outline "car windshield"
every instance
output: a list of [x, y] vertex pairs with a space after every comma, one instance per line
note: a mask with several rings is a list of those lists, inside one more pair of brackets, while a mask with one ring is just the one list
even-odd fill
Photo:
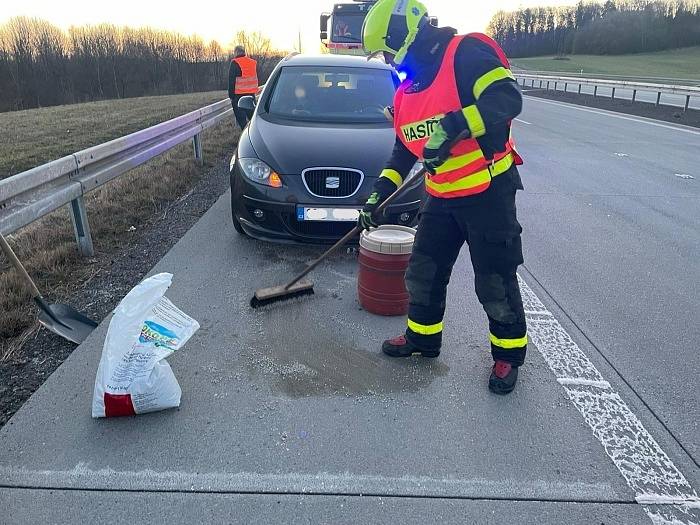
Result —
[[390, 70], [355, 67], [287, 66], [282, 68], [267, 105], [267, 110], [270, 115], [287, 119], [311, 122], [342, 123], [378, 123], [387, 122], [383, 112], [385, 107], [391, 105], [398, 80]]
[[332, 34], [331, 41], [337, 43], [361, 43], [361, 35], [363, 23], [365, 17], [364, 13], [349, 15], [334, 15], [332, 18]]

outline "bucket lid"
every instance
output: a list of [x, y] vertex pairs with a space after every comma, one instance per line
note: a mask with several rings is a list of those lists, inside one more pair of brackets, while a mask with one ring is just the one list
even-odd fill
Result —
[[363, 231], [360, 240], [360, 246], [365, 249], [375, 253], [386, 254], [410, 254], [412, 251], [416, 230], [410, 227], [395, 225], [382, 225], [375, 229], [368, 231]]

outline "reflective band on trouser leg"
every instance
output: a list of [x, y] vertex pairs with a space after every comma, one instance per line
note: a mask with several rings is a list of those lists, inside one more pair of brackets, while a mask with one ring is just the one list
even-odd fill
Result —
[[513, 164], [514, 160], [512, 154], [508, 154], [507, 156], [494, 163], [487, 168], [466, 176], [453, 182], [441, 183], [436, 183], [430, 179], [426, 179], [426, 185], [429, 193], [438, 196], [466, 196], [471, 194], [481, 186], [488, 185], [493, 177], [497, 176], [507, 171]]
[[384, 177], [392, 181], [398, 188], [403, 184], [403, 179], [401, 175], [395, 170], [391, 169], [385, 169], [381, 172], [380, 177]]
[[483, 136], [486, 132], [485, 124], [479, 110], [476, 105], [471, 105], [462, 110], [468, 125], [471, 135], [471, 137], [476, 138]]
[[489, 86], [498, 81], [506, 79], [510, 79], [515, 80], [512, 72], [504, 67], [498, 67], [481, 76], [474, 84], [473, 91], [474, 97], [478, 100], [481, 95]]
[[434, 335], [439, 333], [443, 331], [443, 322], [438, 323], [430, 325], [423, 325], [415, 322], [408, 318], [407, 324], [409, 329], [417, 334], [424, 335]]
[[511, 338], [498, 338], [492, 332], [489, 335], [491, 346], [491, 351], [493, 359], [508, 362], [515, 366], [519, 366], [523, 364], [525, 359], [527, 349], [528, 339], [527, 334], [521, 337]]
[[524, 347], [528, 344], [528, 338], [526, 334], [524, 337], [511, 339], [498, 338], [491, 333], [489, 335], [490, 341], [493, 345], [505, 350], [520, 349]]

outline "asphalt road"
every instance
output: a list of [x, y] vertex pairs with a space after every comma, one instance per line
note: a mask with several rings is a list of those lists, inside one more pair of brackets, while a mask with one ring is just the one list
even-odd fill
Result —
[[698, 451], [698, 261], [699, 240], [697, 155], [700, 131], [530, 98], [515, 131], [527, 163], [522, 169], [527, 191], [520, 196], [521, 221], [525, 229], [526, 266], [521, 273], [533, 343], [518, 391], [508, 397], [491, 396], [486, 388], [490, 360], [485, 319], [474, 296], [466, 249], [458, 262], [450, 288], [444, 350], [439, 360], [390, 360], [377, 351], [382, 338], [401, 332], [404, 320], [380, 318], [361, 311], [356, 300], [356, 255], [346, 252], [315, 271], [317, 296], [255, 312], [247, 304], [254, 289], [280, 283], [321, 250], [265, 244], [237, 236], [231, 227], [228, 199], [225, 195], [152, 271], [171, 271], [176, 277], [168, 296], [203, 326], [186, 347], [169, 359], [184, 393], [180, 410], [125, 419], [95, 421], [89, 417], [92, 388], [106, 322], [63, 365], [0, 432], [0, 513], [10, 523], [108, 521], [116, 523], [269, 522], [546, 523], [700, 523]]

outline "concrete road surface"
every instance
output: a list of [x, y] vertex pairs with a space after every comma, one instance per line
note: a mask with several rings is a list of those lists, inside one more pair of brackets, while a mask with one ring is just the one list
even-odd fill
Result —
[[[176, 276], [168, 297], [202, 324], [202, 330], [169, 361], [183, 389], [182, 407], [176, 411], [116, 420], [90, 419], [92, 388], [106, 322], [83, 344], [0, 432], [0, 521], [9, 523], [148, 522], [453, 523], [700, 524], [697, 420], [698, 324], [698, 214], [697, 131], [530, 98], [515, 130], [527, 165], [522, 169], [527, 191], [519, 197], [528, 261], [521, 274], [533, 343], [518, 391], [507, 397], [492, 396], [486, 388], [490, 360], [485, 318], [474, 296], [466, 249], [457, 265], [450, 288], [443, 353], [438, 360], [384, 358], [377, 349], [383, 338], [402, 332], [403, 318], [379, 318], [361, 310], [356, 300], [356, 254], [346, 253], [321, 266], [314, 275], [317, 296], [252, 312], [247, 303], [255, 288], [281, 283], [321, 251], [317, 248], [269, 245], [235, 235], [231, 226], [228, 199], [225, 195], [152, 271], [170, 271]], [[674, 172], [695, 175], [695, 179], [678, 178]]]

